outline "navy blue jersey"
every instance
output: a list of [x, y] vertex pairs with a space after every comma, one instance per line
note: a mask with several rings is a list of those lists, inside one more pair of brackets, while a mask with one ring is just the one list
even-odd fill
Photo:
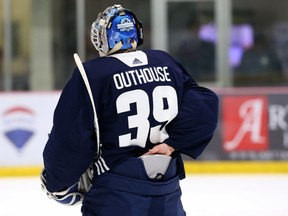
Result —
[[[188, 74], [183, 67], [164, 51], [137, 51], [93, 59], [84, 63], [84, 67], [86, 71], [92, 91], [97, 112], [100, 133], [101, 151], [101, 157], [97, 163], [97, 173], [104, 172], [129, 157], [137, 157], [146, 152], [156, 144], [164, 142], [173, 147], [178, 152], [196, 158], [201, 154], [211, 139], [217, 124], [218, 112], [218, 99], [214, 92], [197, 84]], [[53, 127], [43, 153], [45, 169], [47, 176], [47, 190], [52, 191], [57, 191], [74, 184], [85, 171], [92, 161], [96, 150], [96, 139], [94, 127], [93, 111], [85, 85], [79, 72], [76, 67], [71, 78], [63, 90], [54, 113]]]

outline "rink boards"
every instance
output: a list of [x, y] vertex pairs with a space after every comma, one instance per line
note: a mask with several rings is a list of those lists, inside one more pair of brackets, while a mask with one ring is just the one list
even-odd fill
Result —
[[[223, 88], [213, 89], [219, 94], [219, 122], [213, 138], [203, 154], [195, 161], [188, 157], [184, 157], [186, 171], [188, 174], [199, 173], [288, 173], [288, 88], [284, 87], [272, 88], [258, 88]], [[60, 92], [24, 92], [0, 93], [0, 167], [0, 176], [31, 176], [39, 175], [42, 165], [42, 152], [52, 125], [53, 111], [60, 96]]]

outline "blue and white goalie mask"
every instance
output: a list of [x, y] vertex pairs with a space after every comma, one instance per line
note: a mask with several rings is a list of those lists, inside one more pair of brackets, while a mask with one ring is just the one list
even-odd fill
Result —
[[121, 50], [134, 50], [143, 43], [143, 33], [142, 24], [136, 17], [132, 12], [124, 8], [120, 5], [116, 5], [109, 7], [103, 12], [99, 14], [96, 20], [91, 27], [91, 40], [94, 46], [101, 56], [106, 56], [114, 53]]

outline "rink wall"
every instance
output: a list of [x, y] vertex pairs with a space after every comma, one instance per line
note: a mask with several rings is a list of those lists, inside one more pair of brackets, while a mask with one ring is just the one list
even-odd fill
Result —
[[[285, 87], [281, 88], [224, 88], [214, 89], [219, 96], [219, 123], [214, 137], [202, 155], [196, 161], [184, 156], [185, 162], [185, 166], [187, 173], [288, 173], [288, 88]], [[26, 92], [0, 93], [0, 176], [24, 176], [39, 175], [43, 165], [42, 156], [43, 149], [52, 126], [53, 111], [60, 96], [60, 92]]]
[[0, 176], [13, 175], [21, 175], [25, 174], [29, 175], [38, 173], [39, 167], [43, 164], [42, 159], [42, 152], [50, 130], [51, 130], [53, 113], [55, 107], [60, 95], [60, 92], [12, 92], [10, 93], [0, 93], [0, 172]]

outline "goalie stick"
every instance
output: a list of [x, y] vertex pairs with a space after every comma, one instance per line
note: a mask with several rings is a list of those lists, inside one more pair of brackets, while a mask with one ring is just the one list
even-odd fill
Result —
[[100, 154], [100, 135], [99, 130], [98, 119], [96, 109], [94, 102], [92, 91], [83, 65], [81, 60], [77, 53], [74, 53], [74, 60], [77, 66], [82, 77], [89, 95], [90, 100], [92, 105], [94, 116], [94, 124], [96, 136], [97, 144], [96, 153], [95, 155], [97, 160], [99, 158]]
[[[52, 192], [48, 191], [46, 185], [46, 175], [45, 168], [43, 168], [40, 177], [42, 189], [46, 194], [50, 198], [62, 204], [69, 205], [74, 205], [82, 202], [85, 194], [89, 191], [92, 185], [92, 180], [94, 171], [93, 168], [93, 162], [88, 168], [80, 177], [78, 182], [71, 186], [60, 191]], [[97, 141], [95, 156], [94, 160], [98, 160], [100, 156], [100, 138], [98, 120], [95, 106], [91, 89], [84, 67], [80, 58], [77, 53], [74, 53], [74, 59], [77, 66], [85, 84], [92, 105], [94, 117], [94, 125], [96, 136], [96, 143]]]

